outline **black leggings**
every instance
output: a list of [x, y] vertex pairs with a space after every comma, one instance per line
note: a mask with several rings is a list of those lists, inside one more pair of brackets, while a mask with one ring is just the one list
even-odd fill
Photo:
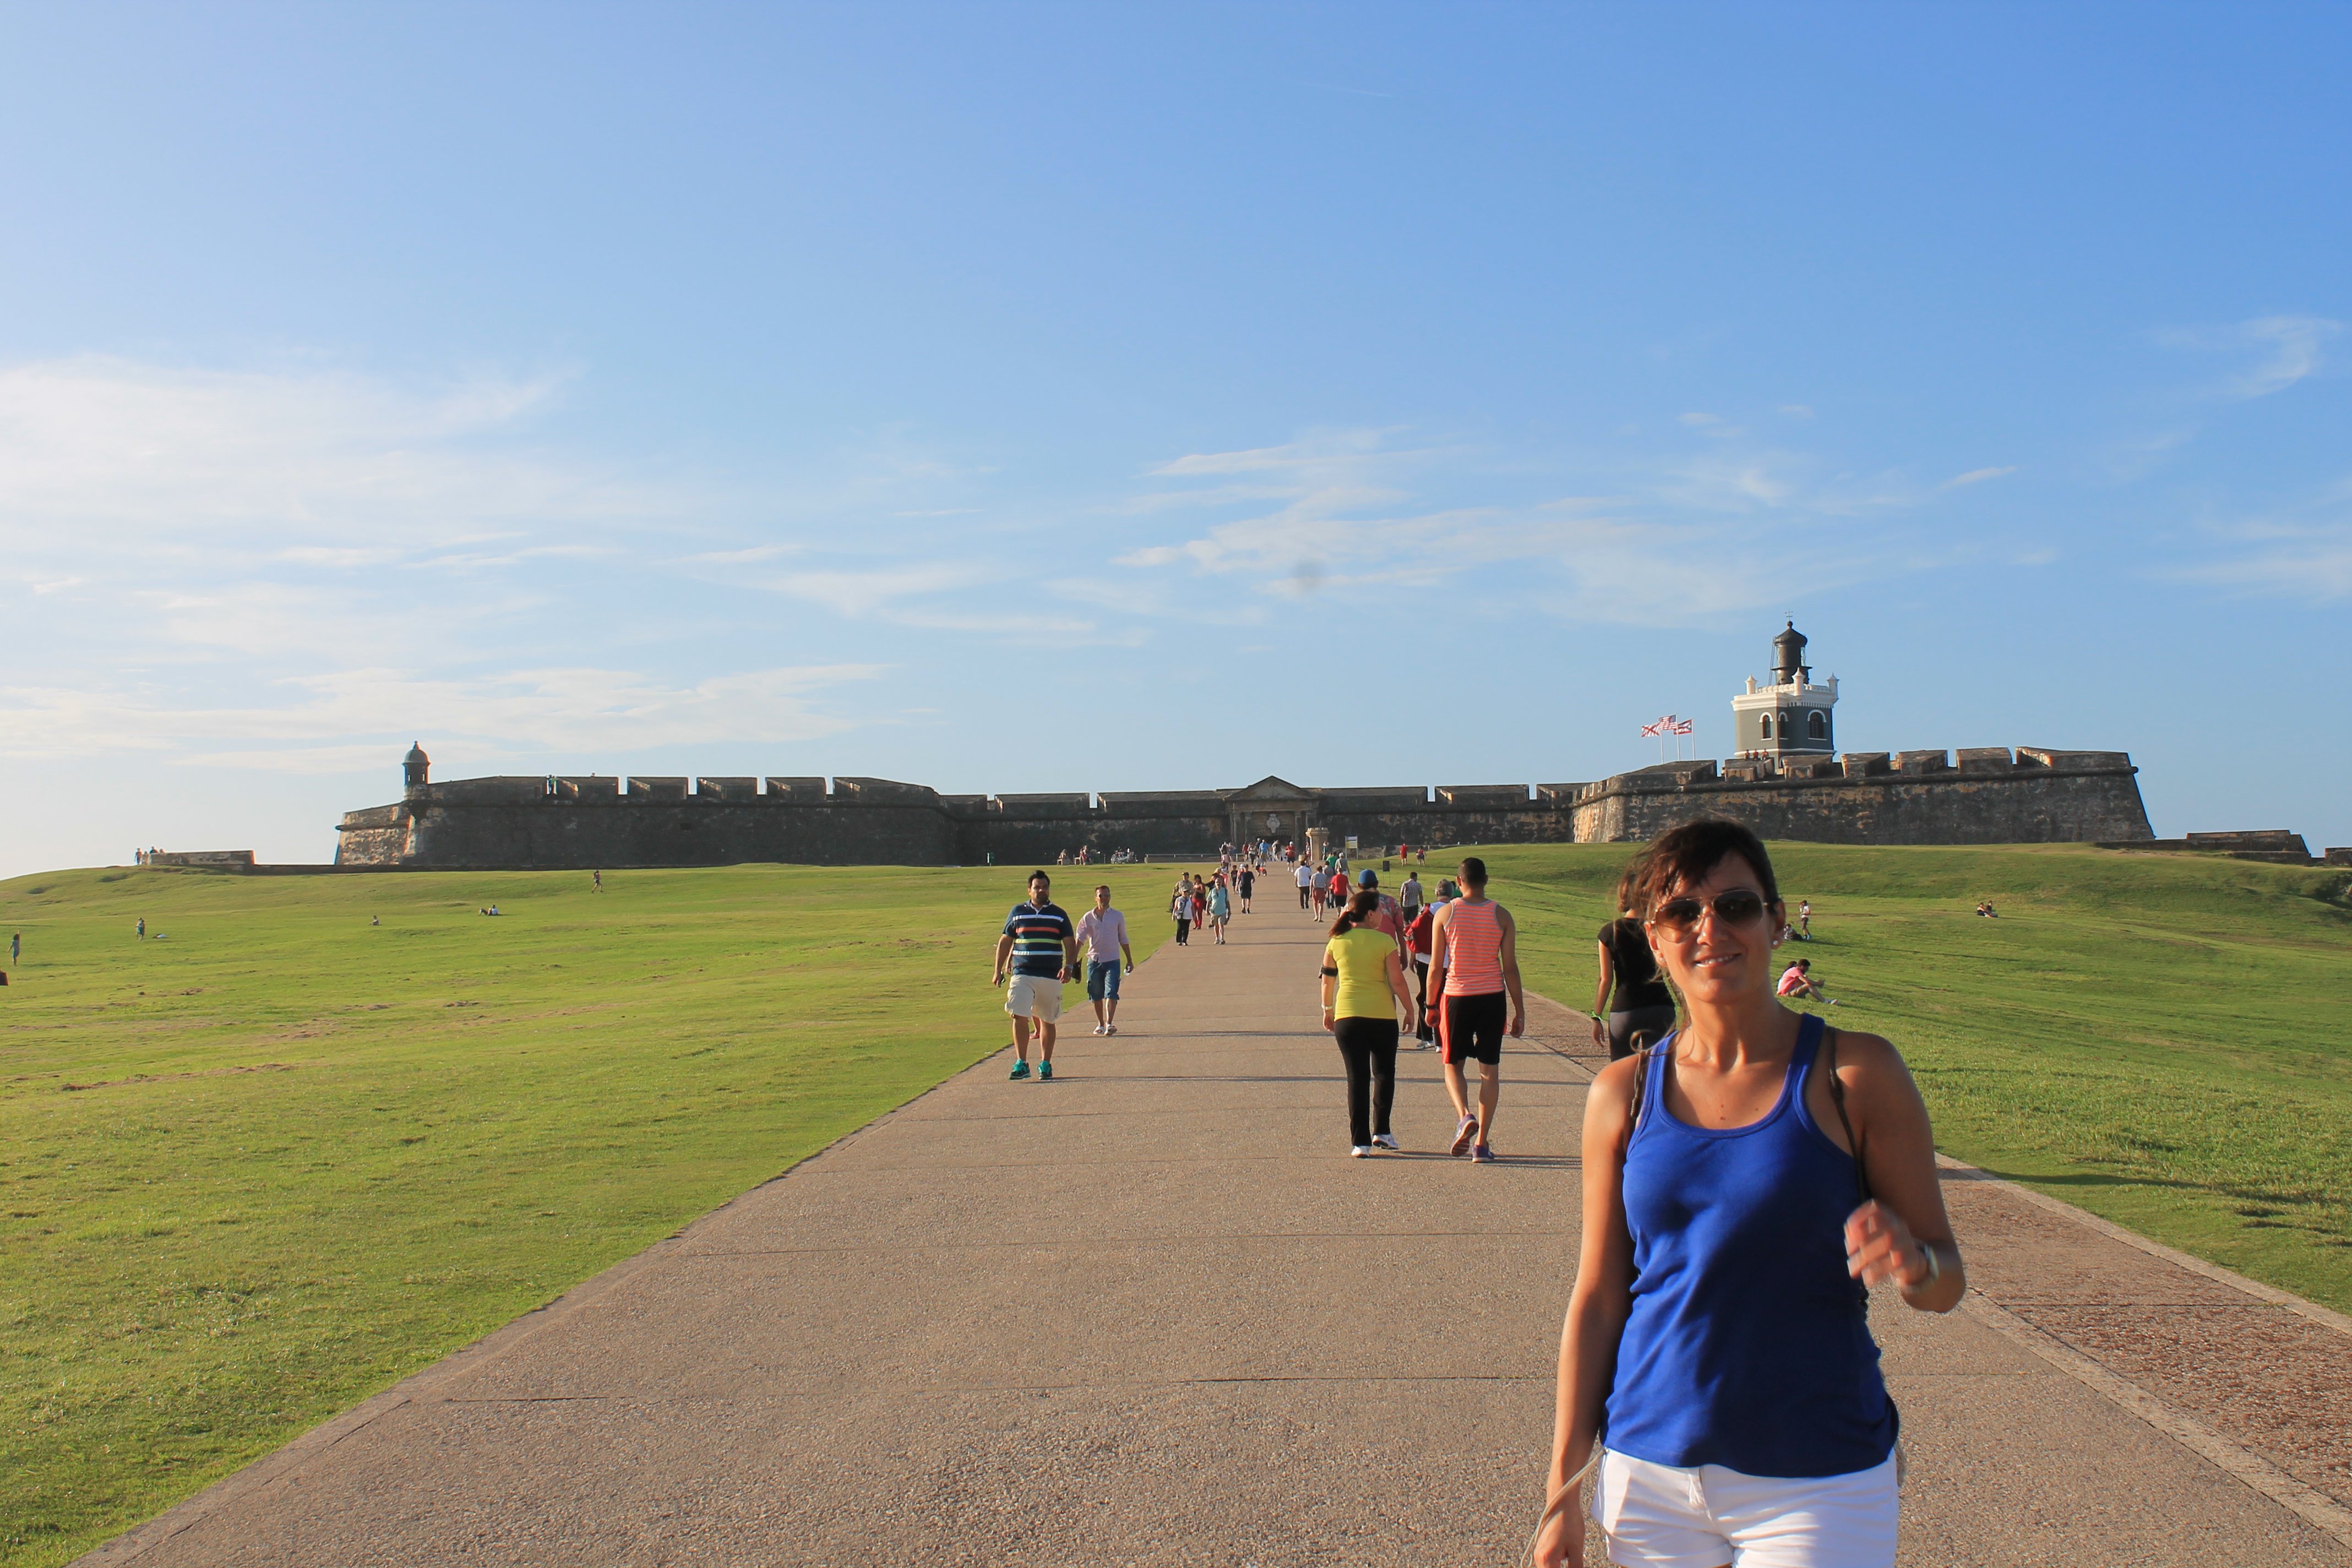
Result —
[[1334, 1022], [1334, 1036], [1346, 1065], [1351, 1144], [1359, 1147], [1370, 1144], [1373, 1134], [1388, 1134], [1395, 1085], [1395, 1062], [1399, 1038], [1398, 1022], [1392, 1016], [1385, 1018], [1359, 1016], [1339, 1017]]
[[1608, 1014], [1607, 1026], [1612, 1061], [1622, 1059], [1645, 1046], [1654, 1046], [1675, 1027], [1676, 1013], [1673, 1005], [1639, 1007]]
[[1189, 920], [1180, 918], [1175, 921], [1176, 928], [1175, 940], [1178, 945], [1188, 945]]

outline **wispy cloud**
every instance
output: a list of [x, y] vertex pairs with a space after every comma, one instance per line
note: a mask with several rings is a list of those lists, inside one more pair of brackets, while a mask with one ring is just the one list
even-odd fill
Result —
[[823, 605], [854, 618], [896, 610], [908, 601], [937, 595], [961, 592], [977, 585], [994, 574], [976, 563], [935, 563], [858, 570], [795, 570], [759, 580], [757, 586]]
[[633, 521], [676, 510], [677, 498], [575, 461], [523, 449], [512, 439], [558, 396], [562, 378], [478, 379], [421, 389], [315, 370], [226, 372], [175, 369], [95, 356], [0, 366], [0, 546], [38, 554], [68, 539], [77, 549], [202, 545], [205, 550], [379, 548], [386, 536], [428, 551], [499, 526]]
[[2323, 367], [2327, 344], [2344, 331], [2344, 323], [2332, 319], [2307, 315], [2273, 315], [2251, 319], [2227, 326], [2170, 329], [2157, 333], [2158, 341], [2168, 346], [2219, 355], [2239, 362], [2237, 367], [2212, 388], [2212, 395], [2230, 400], [2250, 400], [2278, 393], [2313, 375]]
[[1388, 432], [1362, 428], [1317, 432], [1284, 445], [1224, 452], [1185, 455], [1146, 468], [1150, 477], [1168, 479], [1258, 473], [1309, 474], [1327, 467], [1343, 466], [1354, 470], [1370, 460], [1390, 464], [1426, 454], [1420, 450], [1396, 450], [1384, 445]]
[[2265, 352], [2261, 362], [2237, 378], [2232, 386], [2236, 395], [2246, 398], [2267, 395], [2299, 382], [2320, 369], [2324, 344], [2342, 331], [2342, 322], [2315, 317], [2273, 316], [2244, 322], [2239, 330], [2248, 342]]
[[2019, 471], [2016, 466], [1981, 468], [1960, 473], [1944, 481], [1942, 488], [1948, 489], [1961, 488], [2004, 477]]
[[[1230, 516], [1181, 537], [1137, 543], [1113, 563], [1143, 574], [1176, 570], [1238, 581], [1251, 594], [1276, 599], [1438, 588], [1465, 580], [1486, 582], [1497, 606], [1513, 602], [1588, 618], [1654, 620], [1763, 602], [1901, 567], [1884, 539], [1851, 537], [1853, 519], [1916, 504], [1924, 491], [1897, 480], [1811, 479], [1809, 458], [1757, 445], [1715, 414], [1685, 415], [1679, 422], [1710, 446], [1636, 467], [1612, 465], [1604, 494], [1526, 496], [1532, 477], [1558, 467], [1446, 445], [1391, 447], [1391, 431], [1328, 432], [1288, 444], [1181, 458], [1148, 470], [1162, 483], [1246, 473], [1255, 480], [1245, 493], [1228, 485], [1177, 492], [1197, 499], [1211, 493]], [[1487, 504], [1429, 505], [1423, 491], [1503, 493]], [[1752, 519], [1773, 516], [1773, 538], [1756, 537]], [[1797, 540], [1818, 541], [1816, 550], [1789, 547]]]
[[2266, 545], [2232, 558], [2210, 561], [2166, 574], [2177, 579], [2198, 582], [2242, 593], [2294, 599], [2315, 604], [2334, 603], [2352, 598], [2352, 528], [2300, 541]]
[[2313, 604], [2328, 604], [2352, 598], [2352, 478], [2303, 497], [2288, 500], [2273, 512], [2206, 526], [2198, 531], [2213, 543], [2202, 557], [2162, 571], [2161, 576], [2202, 584], [2236, 595], [2281, 597]]
[[131, 751], [179, 751], [189, 764], [315, 773], [383, 765], [388, 748], [421, 734], [448, 737], [473, 757], [633, 751], [750, 741], [764, 744], [805, 740], [850, 728], [850, 721], [817, 710], [811, 699], [826, 689], [877, 677], [882, 666], [844, 664], [761, 669], [675, 686], [633, 672], [590, 667], [525, 669], [452, 679], [387, 668], [356, 669], [277, 682], [268, 689], [277, 699], [226, 707], [188, 702], [185, 690], [157, 684], [102, 688], [0, 687], [0, 754], [34, 758]]

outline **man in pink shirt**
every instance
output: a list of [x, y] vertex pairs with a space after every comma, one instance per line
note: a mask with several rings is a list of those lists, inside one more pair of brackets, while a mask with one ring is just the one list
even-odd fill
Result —
[[1123, 913], [1111, 907], [1112, 889], [1107, 884], [1096, 888], [1094, 906], [1077, 921], [1076, 941], [1087, 952], [1087, 994], [1098, 1021], [1092, 1033], [1098, 1036], [1116, 1036], [1115, 1021], [1122, 967], [1131, 969], [1134, 962]]

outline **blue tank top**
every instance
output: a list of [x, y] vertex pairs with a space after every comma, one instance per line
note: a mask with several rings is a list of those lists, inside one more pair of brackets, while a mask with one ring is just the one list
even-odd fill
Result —
[[1722, 1131], [1688, 1126], [1667, 1110], [1663, 1086], [1675, 1037], [1651, 1053], [1641, 1110], [1623, 1159], [1623, 1204], [1633, 1245], [1634, 1282], [1606, 1410], [1606, 1446], [1629, 1456], [1679, 1468], [1716, 1465], [1757, 1477], [1807, 1478], [1853, 1473], [1880, 1466], [1893, 1449], [1899, 1425], [1866, 1321], [1867, 1290], [1847, 1273], [1843, 1225], [1859, 1201], [1856, 1162], [1819, 1130], [1806, 1106], [1806, 1090], [1822, 1037], [1822, 1019], [1806, 1016], [1777, 1104], [1759, 1122]]

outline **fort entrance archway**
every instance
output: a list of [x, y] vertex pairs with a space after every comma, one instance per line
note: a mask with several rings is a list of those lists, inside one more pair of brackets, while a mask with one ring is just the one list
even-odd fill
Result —
[[1271, 775], [1226, 797], [1229, 841], [1238, 845], [1266, 837], [1276, 842], [1303, 839], [1317, 822], [1318, 795], [1311, 792]]

